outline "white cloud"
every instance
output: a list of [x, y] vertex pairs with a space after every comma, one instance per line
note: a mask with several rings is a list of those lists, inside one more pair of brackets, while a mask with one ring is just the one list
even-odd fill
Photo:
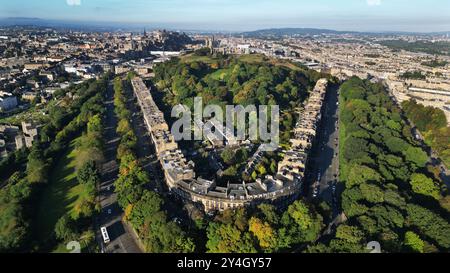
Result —
[[380, 6], [382, 4], [381, 0], [366, 0], [368, 5], [371, 6]]
[[72, 6], [80, 6], [81, 4], [81, 0], [66, 0], [67, 5]]

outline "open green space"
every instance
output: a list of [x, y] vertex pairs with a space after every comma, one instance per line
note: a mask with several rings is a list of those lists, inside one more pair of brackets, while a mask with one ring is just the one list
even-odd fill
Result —
[[60, 218], [66, 213], [73, 217], [78, 216], [78, 207], [85, 199], [90, 198], [88, 189], [85, 185], [77, 183], [76, 169], [75, 171], [76, 161], [76, 151], [75, 146], [76, 140], [74, 140], [58, 162], [56, 166], [51, 173], [48, 186], [43, 191], [37, 214], [38, 224], [38, 237], [39, 241], [44, 241], [50, 239], [53, 233], [55, 225]]
[[214, 62], [220, 60], [218, 59], [212, 58], [209, 56], [199, 56], [194, 54], [191, 54], [181, 57], [181, 61], [184, 63], [186, 63], [201, 62], [210, 64]]
[[256, 63], [261, 63], [268, 59], [268, 58], [263, 55], [257, 54], [244, 54], [246, 55], [241, 55], [237, 58], [242, 62], [251, 63], [255, 64]]
[[[65, 92], [60, 92], [53, 101], [32, 108], [12, 116], [18, 123], [22, 120], [32, 120], [42, 125], [39, 135], [40, 142], [34, 143], [33, 147], [18, 154], [0, 164], [0, 173], [4, 174], [0, 191], [0, 252], [66, 252], [65, 243], [74, 240], [79, 240], [86, 252], [95, 252], [95, 234], [91, 228], [92, 218], [97, 209], [95, 201], [95, 186], [99, 179], [98, 172], [89, 160], [101, 160], [102, 139], [101, 115], [105, 109], [102, 107], [103, 95], [110, 74], [106, 74], [101, 80], [89, 81], [67, 90], [75, 96], [66, 96]], [[74, 171], [76, 167], [84, 170], [81, 177]], [[83, 132], [87, 124], [88, 131], [74, 141]], [[43, 117], [43, 121], [35, 120], [34, 116], [38, 118]]]
[[229, 75], [230, 71], [229, 69], [220, 69], [215, 72], [211, 74], [211, 76], [214, 80], [221, 81], [222, 81]]

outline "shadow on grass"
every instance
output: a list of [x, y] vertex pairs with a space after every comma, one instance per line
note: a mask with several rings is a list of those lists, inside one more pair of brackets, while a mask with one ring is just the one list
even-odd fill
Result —
[[38, 204], [36, 219], [37, 231], [37, 238], [39, 245], [48, 247], [50, 248], [55, 247], [54, 229], [57, 222], [64, 214], [68, 214], [73, 215], [77, 202], [84, 197], [84, 189], [83, 185], [79, 185], [77, 180], [75, 167], [76, 163], [75, 154], [75, 146], [76, 140], [73, 140], [66, 151], [57, 162], [56, 166], [51, 170], [50, 175], [49, 183], [43, 191]]

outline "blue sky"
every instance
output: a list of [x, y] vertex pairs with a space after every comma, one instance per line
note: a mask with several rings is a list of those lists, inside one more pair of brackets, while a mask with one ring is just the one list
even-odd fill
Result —
[[450, 0], [444, 0], [0, 0], [0, 18], [9, 17], [36, 17], [46, 19], [61, 19], [79, 21], [89, 21], [148, 24], [155, 27], [159, 26], [188, 29], [219, 30], [248, 30], [275, 27], [306, 27], [327, 28], [341, 30], [374, 31], [450, 31]]

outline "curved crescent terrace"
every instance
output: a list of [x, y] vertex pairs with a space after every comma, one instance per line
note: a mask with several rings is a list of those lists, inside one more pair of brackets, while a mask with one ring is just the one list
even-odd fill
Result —
[[[301, 191], [309, 151], [316, 136], [316, 130], [322, 115], [322, 107], [328, 84], [327, 79], [320, 79], [317, 83], [303, 109], [298, 112], [300, 117], [295, 129], [295, 135], [291, 141], [291, 148], [286, 152], [283, 159], [278, 165], [278, 171], [276, 175], [268, 175], [263, 179], [258, 179], [252, 183], [229, 184], [225, 187], [220, 187], [215, 182], [196, 176], [193, 162], [186, 159], [171, 133], [163, 114], [159, 109], [153, 99], [151, 90], [146, 86], [141, 78], [135, 77], [132, 81], [133, 90], [139, 104], [159, 160], [162, 166], [166, 182], [170, 190], [185, 200], [197, 203], [201, 203], [206, 211], [222, 210], [261, 203], [267, 201], [280, 206], [288, 204], [298, 198]], [[248, 165], [251, 166], [251, 158]]]

